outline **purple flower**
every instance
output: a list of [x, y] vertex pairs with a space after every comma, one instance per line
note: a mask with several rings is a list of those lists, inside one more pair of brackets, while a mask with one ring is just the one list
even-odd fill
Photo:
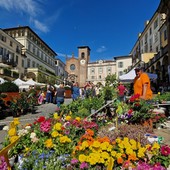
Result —
[[78, 160], [76, 159], [72, 159], [71, 162], [71, 164], [77, 164], [78, 162]]
[[83, 169], [88, 168], [88, 164], [86, 162], [82, 162], [80, 166], [80, 169]]
[[0, 160], [0, 170], [7, 170], [8, 168], [7, 169], [7, 164], [3, 155], [2, 157], [1, 155]]

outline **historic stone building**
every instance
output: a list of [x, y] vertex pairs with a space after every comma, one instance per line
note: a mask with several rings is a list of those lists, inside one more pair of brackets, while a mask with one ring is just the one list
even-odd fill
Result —
[[78, 47], [78, 58], [75, 58], [73, 54], [72, 57], [68, 59], [66, 59], [66, 65], [65, 69], [68, 74], [67, 80], [71, 82], [78, 82], [80, 87], [84, 86], [84, 85], [87, 80], [87, 75], [88, 67], [87, 67], [90, 60], [90, 48], [87, 46], [82, 46]]
[[23, 79], [27, 79], [31, 78], [36, 81], [44, 83], [48, 81], [54, 81], [55, 79], [55, 58], [57, 55], [38, 35], [28, 26], [18, 26], [20, 27], [8, 28], [2, 30], [23, 45], [22, 51], [24, 54], [26, 58], [22, 58], [22, 68], [24, 68], [24, 74], [22, 74], [21, 78]]

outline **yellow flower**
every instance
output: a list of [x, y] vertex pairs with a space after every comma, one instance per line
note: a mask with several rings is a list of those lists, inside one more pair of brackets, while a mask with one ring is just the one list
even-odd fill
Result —
[[93, 165], [97, 164], [100, 158], [100, 155], [97, 153], [90, 153], [89, 157], [88, 158], [88, 162], [91, 164], [89, 165]]
[[51, 134], [51, 136], [55, 138], [56, 137], [61, 135], [57, 132], [59, 131], [53, 131]]
[[101, 155], [101, 157], [105, 159], [109, 159], [109, 155], [108, 152], [102, 152]]
[[133, 153], [133, 150], [130, 148], [126, 148], [126, 154], [130, 155], [131, 154]]
[[82, 119], [79, 117], [74, 118], [78, 121], [80, 121]]
[[61, 117], [57, 115], [59, 114], [58, 113], [54, 113], [54, 116], [53, 114], [54, 119], [59, 119]]
[[69, 111], [69, 115], [72, 115], [72, 111]]
[[88, 142], [86, 141], [85, 140], [82, 144], [82, 150], [83, 150], [89, 146]]
[[45, 142], [45, 146], [48, 148], [52, 148], [53, 147], [53, 143], [52, 139], [47, 139]]
[[109, 145], [109, 142], [103, 142], [102, 144], [101, 142], [100, 148], [103, 150], [107, 150]]
[[120, 138], [116, 138], [116, 142], [119, 143], [121, 143], [122, 142]]
[[111, 154], [114, 158], [115, 157], [117, 153], [116, 151], [112, 151]]
[[87, 157], [83, 154], [80, 154], [78, 160], [79, 158], [79, 160], [81, 163], [86, 161]]
[[20, 124], [19, 119], [20, 118], [14, 118], [13, 121], [15, 126]]
[[25, 152], [29, 151], [31, 149], [27, 147], [25, 148]]
[[66, 136], [61, 136], [60, 139], [60, 143], [64, 143], [69, 142], [67, 143], [71, 142], [71, 139]]
[[107, 149], [108, 152], [112, 152], [111, 151], [113, 147], [112, 145], [109, 145]]
[[66, 115], [65, 120], [69, 121], [71, 118], [71, 116], [67, 116]]
[[160, 148], [160, 145], [156, 142], [154, 142], [154, 143], [151, 150], [158, 149]]
[[92, 145], [92, 147], [95, 147], [96, 148], [100, 147], [100, 142], [98, 141], [94, 141]]
[[9, 129], [8, 133], [10, 137], [11, 136], [16, 136], [17, 133], [16, 128], [13, 128]]
[[57, 123], [52, 127], [56, 130], [61, 130], [62, 123], [61, 125], [61, 123]]
[[11, 143], [15, 142], [19, 137], [20, 136], [11, 136], [13, 137], [9, 137], [11, 138], [9, 139]]

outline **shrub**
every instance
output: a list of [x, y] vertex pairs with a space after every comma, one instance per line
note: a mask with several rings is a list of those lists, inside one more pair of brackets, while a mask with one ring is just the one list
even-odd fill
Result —
[[0, 85], [0, 92], [19, 92], [19, 88], [15, 83], [11, 82], [4, 82], [4, 83]]

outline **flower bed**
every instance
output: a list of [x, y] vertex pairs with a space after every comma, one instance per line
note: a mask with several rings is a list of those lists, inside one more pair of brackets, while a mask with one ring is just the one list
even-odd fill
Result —
[[[78, 169], [86, 169], [90, 170], [95, 169], [101, 169], [105, 170], [118, 169], [149, 169], [153, 170], [160, 169], [165, 170], [170, 164], [170, 147], [162, 144], [158, 141], [149, 141], [146, 137], [145, 133], [153, 133], [153, 129], [148, 126], [144, 127], [139, 123], [138, 125], [133, 122], [132, 116], [138, 113], [139, 117], [135, 117], [136, 120], [141, 119], [139, 110], [144, 114], [147, 114], [148, 109], [147, 105], [142, 105], [143, 103], [139, 101], [132, 102], [129, 107], [125, 104], [120, 102], [115, 102], [114, 104], [116, 108], [114, 115], [112, 118], [105, 116], [94, 116], [88, 119], [86, 118], [91, 106], [93, 107], [96, 100], [88, 99], [88, 102], [83, 100], [83, 104], [79, 101], [68, 106], [70, 109], [65, 106], [58, 113], [50, 114], [48, 118], [42, 116], [35, 120], [34, 123], [21, 126], [18, 118], [15, 118], [9, 127], [4, 127], [8, 132], [4, 145], [4, 147], [9, 145], [17, 140], [19, 141], [9, 151], [8, 156], [11, 157], [17, 154], [18, 160], [13, 167], [23, 169], [67, 169], [71, 170]], [[86, 112], [81, 115], [79, 108], [87, 106]], [[121, 124], [117, 122], [120, 118]], [[73, 108], [74, 112], [71, 111]], [[126, 120], [123, 116], [127, 118]]]
[[[29, 124], [22, 128], [17, 118], [14, 119], [9, 128], [5, 127], [8, 132], [5, 145], [7, 145], [17, 140], [18, 140], [17, 144], [9, 151], [10, 156], [19, 155], [23, 158], [21, 162], [16, 162], [14, 166], [26, 169], [34, 169], [38, 168], [41, 169], [45, 166], [55, 168], [55, 167], [67, 169], [104, 169], [108, 168], [113, 169], [117, 169], [130, 167], [136, 169], [140, 167], [148, 167], [152, 168], [157, 167], [164, 169], [168, 167], [170, 163], [170, 146], [162, 146], [156, 142], [155, 143], [143, 142], [144, 136], [137, 135], [135, 140], [135, 134], [134, 138], [127, 135], [125, 132], [123, 137], [121, 133], [114, 137], [110, 135], [111, 131], [101, 135], [101, 127], [96, 123], [79, 118], [81, 117], [72, 118], [72, 114], [71, 112], [67, 115], [63, 115], [59, 116], [56, 112], [48, 118], [43, 117], [39, 117], [33, 124]], [[141, 134], [143, 134], [147, 130], [143, 130]], [[121, 128], [117, 130], [120, 131]], [[128, 129], [132, 128], [132, 126]]]

